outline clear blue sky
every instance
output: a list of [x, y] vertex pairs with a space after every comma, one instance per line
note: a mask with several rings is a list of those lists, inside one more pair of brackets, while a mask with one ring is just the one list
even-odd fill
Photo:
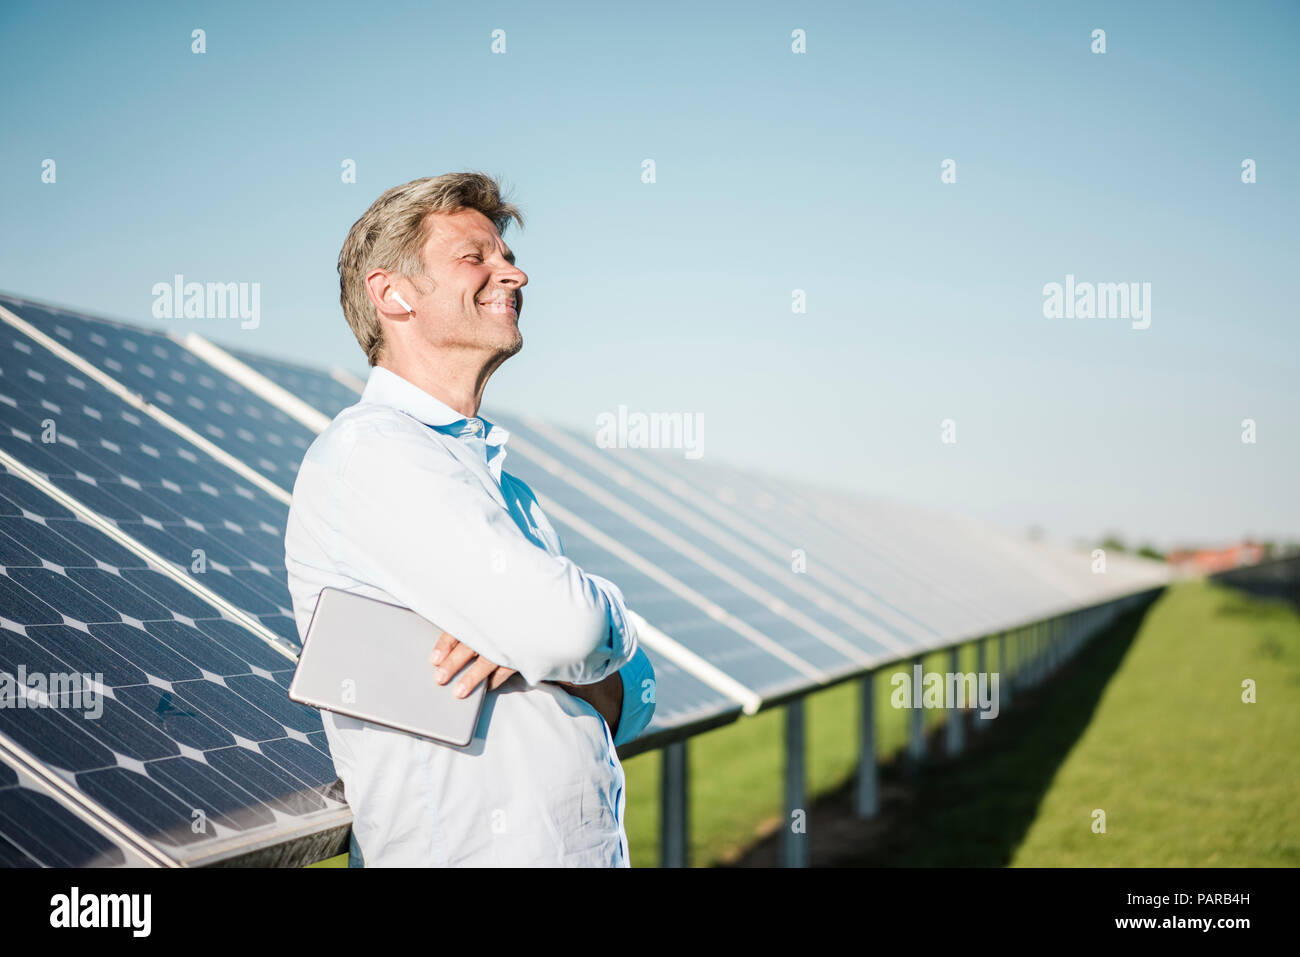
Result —
[[[348, 227], [383, 189], [419, 176], [476, 168], [500, 175], [527, 216], [527, 230], [505, 235], [531, 279], [521, 324], [526, 347], [493, 378], [487, 405], [535, 413], [594, 434], [597, 414], [618, 408], [703, 414], [705, 456], [824, 484], [961, 511], [1063, 541], [1117, 531], [1130, 540], [1224, 542], [1246, 533], [1300, 539], [1300, 317], [1297, 313], [1300, 4], [1290, 3], [492, 3], [249, 3], [129, 4], [4, 3], [0, 8], [0, 289], [151, 326], [152, 285], [182, 272], [189, 280], [261, 283], [262, 326], [247, 332], [219, 319], [174, 322], [224, 343], [313, 364], [366, 368], [338, 307], [335, 261]], [[1070, 273], [1082, 281], [1151, 282], [1151, 328], [1137, 331], [1124, 321], [1044, 319], [1042, 287]], [[808, 313], [791, 314], [791, 290], [807, 290]], [[1257, 420], [1257, 444], [1240, 442], [1242, 418]], [[807, 31], [807, 54], [790, 53], [792, 29]], [[1241, 184], [1242, 159], [1257, 161], [1258, 183]], [[940, 183], [940, 162], [957, 160], [957, 183]], [[942, 419], [957, 421], [957, 444], [940, 442]], [[206, 30], [207, 53], [190, 53], [192, 29]], [[1090, 53], [1092, 29], [1106, 30], [1107, 53]], [[340, 182], [342, 160], [357, 161], [358, 183]], [[40, 182], [43, 159], [57, 160], [57, 183]], [[507, 54], [491, 53], [491, 32], [506, 30]], [[657, 162], [656, 184], [639, 179], [644, 158]]]

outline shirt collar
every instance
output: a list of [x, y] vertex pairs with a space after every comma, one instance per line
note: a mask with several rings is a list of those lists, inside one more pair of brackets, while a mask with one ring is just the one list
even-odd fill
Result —
[[507, 430], [482, 416], [468, 418], [401, 376], [381, 366], [373, 366], [361, 397], [361, 402], [389, 406], [409, 415], [434, 430], [457, 439], [470, 446], [489, 469], [498, 483], [505, 454], [504, 446], [509, 437]]

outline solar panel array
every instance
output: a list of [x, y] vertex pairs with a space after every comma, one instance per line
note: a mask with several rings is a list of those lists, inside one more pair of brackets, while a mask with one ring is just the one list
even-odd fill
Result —
[[[0, 864], [197, 864], [300, 842], [349, 821], [316, 711], [290, 702], [285, 694], [299, 644], [283, 564], [283, 539], [293, 478], [315, 432], [256, 386], [269, 380], [329, 418], [358, 399], [356, 378], [237, 351], [243, 372], [221, 371], [168, 335], [0, 294], [0, 674], [87, 675], [101, 714], [87, 716], [86, 695], [23, 693], [28, 706], [0, 708]], [[528, 417], [483, 411], [511, 433], [505, 470], [530, 485], [579, 566], [620, 583], [658, 677], [655, 720], [631, 750], [657, 744], [891, 661], [1159, 585], [1166, 575], [1158, 564], [1110, 558], [1105, 575], [1095, 574], [1090, 555], [1015, 540], [972, 521], [775, 480], [662, 451], [596, 448], [593, 438]]]

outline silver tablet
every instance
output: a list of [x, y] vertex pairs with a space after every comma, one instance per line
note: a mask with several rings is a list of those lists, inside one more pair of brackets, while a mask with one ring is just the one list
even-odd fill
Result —
[[409, 609], [332, 588], [324, 588], [319, 597], [287, 696], [295, 701], [464, 748], [472, 739], [489, 682], [484, 680], [464, 699], [454, 697], [455, 676], [444, 685], [437, 684], [430, 655], [443, 630]]

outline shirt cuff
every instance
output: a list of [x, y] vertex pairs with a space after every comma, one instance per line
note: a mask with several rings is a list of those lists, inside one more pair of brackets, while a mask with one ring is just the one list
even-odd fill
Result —
[[655, 710], [656, 686], [654, 669], [644, 651], [638, 647], [633, 657], [619, 672], [623, 685], [623, 698], [618, 727], [613, 740], [616, 748], [635, 739], [650, 723]]

